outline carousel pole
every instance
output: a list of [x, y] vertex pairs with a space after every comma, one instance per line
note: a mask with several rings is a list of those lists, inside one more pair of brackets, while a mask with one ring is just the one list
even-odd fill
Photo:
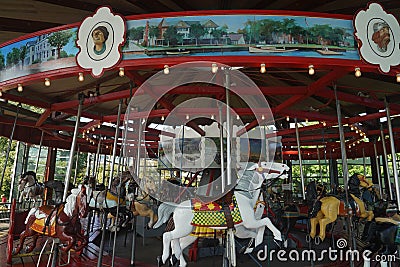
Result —
[[383, 126], [381, 124], [381, 130], [380, 128], [381, 135], [381, 139], [383, 150], [383, 161], [384, 159], [386, 169], [388, 186], [389, 195], [389, 199], [392, 200], [393, 200], [393, 195], [391, 183], [390, 178], [390, 174], [388, 164], [387, 154], [385, 138], [383, 130]]
[[[122, 98], [119, 103], [118, 110], [117, 120], [116, 125], [114, 141], [113, 148], [113, 153], [109, 179], [108, 186], [108, 190], [110, 190], [113, 176], [115, 160], [117, 151], [117, 147], [119, 134], [119, 129], [120, 121], [122, 106]], [[104, 248], [105, 236], [106, 229], [107, 213], [103, 211], [102, 232], [101, 241], [100, 243], [97, 267], [101, 267], [102, 265], [103, 252]]]
[[298, 126], [298, 122], [296, 117], [295, 120], [295, 124], [296, 138], [298, 151], [298, 155], [300, 172], [301, 181], [302, 195], [303, 200], [307, 199], [306, 198], [305, 193], [305, 184], [303, 170], [302, 164], [302, 160], [300, 144], [300, 140]]
[[39, 147], [39, 149], [36, 162], [35, 169], [35, 173], [37, 173], [38, 166], [40, 158], [41, 151], [42, 147], [43, 137], [44, 137], [44, 133], [42, 130], [41, 137]]
[[[15, 181], [17, 170], [18, 169], [17, 166], [18, 166], [17, 162], [19, 157], [20, 151], [21, 142], [19, 141], [18, 140], [16, 148], [15, 152], [16, 151], [14, 159], [14, 165], [13, 170], [14, 168], [14, 173], [11, 178], [11, 184], [9, 196], [9, 201], [11, 202], [13, 198], [14, 194], [14, 189]], [[17, 198], [18, 200], [18, 196], [17, 194]]]
[[220, 156], [221, 180], [221, 185], [222, 187], [221, 192], [224, 192], [225, 190], [226, 183], [225, 174], [224, 152], [223, 135], [223, 124], [222, 109], [222, 105], [220, 104], [218, 104], [218, 108], [220, 124], [219, 130], [220, 134]]
[[3, 185], [3, 181], [7, 165], [7, 164], [9, 157], [10, 152], [12, 143], [15, 130], [17, 121], [19, 114], [19, 110], [21, 106], [20, 102], [17, 106], [16, 112], [16, 116], [14, 120], [13, 126], [9, 140], [8, 145], [7, 151], [2, 174], [0, 184], [0, 189], [1, 189]]
[[[121, 144], [118, 162], [118, 168], [119, 182], [119, 186], [121, 186], [122, 180], [121, 170], [120, 168], [122, 164], [122, 156], [123, 148]], [[120, 198], [120, 194], [121, 190], [118, 190], [117, 199], [117, 207], [115, 219], [115, 224], [117, 227], [118, 229], [119, 221], [119, 212]], [[116, 242], [118, 230], [116, 229], [114, 233], [113, 248], [112, 253], [111, 266], [114, 267], [115, 255]]]
[[396, 151], [392, 126], [391, 122], [389, 105], [386, 98], [385, 99], [386, 110], [387, 116], [387, 121], [389, 134], [390, 140], [392, 159], [392, 163], [394, 178], [396, 193], [397, 207], [399, 211], [400, 208], [400, 191], [398, 178], [398, 174], [396, 158]]
[[366, 165], [365, 154], [365, 150], [363, 146], [362, 150], [363, 160], [363, 165], [364, 173], [363, 174], [365, 178], [366, 176]]
[[[77, 141], [80, 120], [83, 104], [83, 98], [81, 98], [79, 102], [79, 104], [77, 113], [76, 120], [73, 137], [71, 145], [68, 163], [66, 171], [65, 180], [65, 185], [62, 202], [65, 203], [67, 196], [69, 187], [71, 172], [72, 172], [73, 158]], [[52, 267], [56, 267], [57, 263], [59, 249], [58, 246], [59, 240], [56, 239], [53, 253], [52, 262]]]
[[92, 173], [92, 176], [96, 177], [97, 175], [97, 171], [99, 167], [100, 150], [101, 146], [101, 141], [102, 139], [100, 134], [99, 139], [99, 140], [96, 153], [94, 161], [94, 165]]
[[76, 185], [76, 182], [78, 170], [78, 163], [79, 161], [80, 147], [78, 143], [76, 155], [75, 165], [74, 176], [74, 180], [73, 184]]
[[[137, 150], [136, 161], [136, 172], [137, 178], [139, 178], [140, 166], [140, 154], [142, 138], [142, 123], [139, 119], [138, 140]], [[130, 266], [135, 266], [135, 258], [136, 238], [136, 216], [134, 216], [132, 222], [132, 240], [131, 253]]]
[[232, 137], [231, 124], [230, 103], [230, 70], [226, 68], [225, 75], [226, 78], [225, 83], [226, 103], [226, 117], [227, 137], [227, 170], [226, 175], [227, 173], [226, 185], [230, 186], [232, 182], [231, 169], [231, 163], [232, 165], [231, 158], [231, 142]]
[[[348, 169], [346, 149], [345, 141], [344, 130], [342, 122], [341, 106], [337, 96], [337, 87], [335, 83], [333, 86], [335, 96], [337, 113], [338, 121], [339, 134], [340, 138], [340, 142], [342, 161], [343, 178], [344, 182], [344, 188], [346, 193], [345, 196], [346, 206], [349, 206], [348, 187]], [[352, 240], [352, 242], [349, 242], [350, 246], [350, 249], [356, 249], [355, 239], [352, 233], [352, 219], [349, 213], [348, 220], [348, 228], [349, 236]], [[350, 267], [354, 267], [354, 261], [350, 259]]]
[[379, 156], [377, 154], [376, 140], [374, 140], [374, 145], [373, 143], [374, 148], [374, 152], [376, 164], [378, 179], [378, 181], [380, 197], [381, 199], [383, 196], [383, 194], [381, 180], [380, 174], [381, 175], [380, 171], [379, 160]]

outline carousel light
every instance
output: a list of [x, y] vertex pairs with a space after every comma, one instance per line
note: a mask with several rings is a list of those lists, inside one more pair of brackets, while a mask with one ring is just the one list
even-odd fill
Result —
[[239, 120], [240, 120], [240, 116], [238, 115], [236, 115], [236, 119]]
[[288, 116], [286, 116], [286, 121], [289, 121], [290, 119], [290, 117]]
[[144, 117], [142, 120], [142, 124], [144, 124], [146, 120], [145, 119]]
[[264, 120], [265, 120], [265, 118], [264, 114], [262, 114], [261, 119]]
[[165, 75], [169, 74], [170, 70], [169, 72], [169, 66], [168, 65], [164, 65], [164, 74], [167, 74]]
[[359, 131], [360, 130], [356, 129], [356, 133], [359, 133]]
[[322, 122], [323, 126], [326, 126], [326, 122], [324, 121]]
[[309, 75], [314, 75], [315, 74], [315, 70], [313, 65], [309, 65], [308, 67], [308, 71]]
[[211, 69], [212, 73], [214, 73], [215, 74], [218, 70], [218, 65], [215, 63], [213, 63]]
[[23, 88], [22, 84], [19, 83], [17, 87], [17, 91], [20, 92], [24, 91], [23, 90]]
[[350, 127], [352, 131], [353, 130], [355, 129], [353, 125]]
[[360, 144], [360, 140], [357, 140], [357, 144]]
[[306, 117], [305, 122], [308, 123], [308, 118], [307, 119]]
[[189, 115], [187, 113], [186, 118], [186, 120], [189, 120]]
[[350, 150], [351, 146], [350, 144], [348, 148], [349, 148]]
[[360, 77], [361, 75], [361, 71], [359, 67], [356, 67], [355, 70], [355, 77]]
[[84, 82], [84, 77], [83, 73], [80, 72], [78, 75], [78, 81], [82, 82], [83, 80]]
[[266, 67], [264, 63], [263, 62], [260, 66], [260, 73], [265, 73], [266, 71]]
[[332, 152], [335, 152], [335, 149], [332, 149]]
[[396, 76], [396, 80], [399, 84], [400, 82], [400, 73], [397, 73]]
[[214, 114], [211, 115], [211, 120], [214, 120]]
[[162, 115], [161, 120], [162, 121], [164, 121], [165, 120], [164, 115]]
[[45, 82], [44, 83], [46, 87], [47, 85], [47, 87], [51, 85], [50, 79], [49, 78], [45, 78]]
[[3, 95], [2, 90], [0, 90], [0, 97]]
[[92, 131], [94, 132], [95, 131], [95, 127], [92, 127]]
[[352, 146], [355, 146], [355, 143], [353, 143]]
[[120, 68], [119, 69], [119, 76], [122, 77], [125, 75], [124, 70], [124, 68], [122, 67]]
[[100, 128], [101, 126], [101, 124], [99, 124], [98, 123], [97, 128]]

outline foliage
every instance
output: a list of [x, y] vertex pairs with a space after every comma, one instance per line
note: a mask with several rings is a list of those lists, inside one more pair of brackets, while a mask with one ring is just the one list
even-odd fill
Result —
[[22, 46], [21, 48], [20, 46], [19, 60], [21, 60], [22, 67], [24, 64], [24, 60], [27, 53], [27, 48], [26, 46]]
[[64, 46], [68, 44], [69, 41], [73, 34], [73, 32], [69, 30], [64, 30], [66, 31], [58, 31], [51, 34], [47, 39], [48, 41], [51, 46], [56, 47], [57, 51], [58, 58], [62, 57], [61, 56], [61, 50]]
[[134, 27], [128, 30], [127, 33], [127, 39], [130, 40], [136, 40], [138, 41], [143, 38], [144, 30], [145, 28], [143, 26], [135, 28], [136, 27]]
[[190, 36], [191, 38], [195, 38], [196, 42], [196, 47], [198, 39], [206, 33], [206, 31], [202, 25], [198, 23], [197, 23], [190, 25]]
[[157, 26], [150, 26], [149, 29], [149, 37], [152, 38], [157, 38], [159, 34], [159, 30]]
[[1, 52], [0, 54], [0, 70], [5, 68], [5, 59], [3, 54]]
[[177, 33], [177, 29], [175, 27], [171, 26], [172, 27], [168, 27], [163, 36], [165, 40], [170, 44], [168, 45], [177, 45], [177, 44], [182, 42], [183, 38], [183, 35]]
[[[9, 156], [4, 174], [3, 183], [0, 194], [1, 193], [6, 195], [8, 199], [11, 186], [11, 182], [12, 170], [14, 162], [16, 144], [17, 142], [13, 141], [15, 142], [12, 142]], [[5, 165], [6, 155], [8, 148], [9, 143], [9, 139], [5, 137], [0, 137], [0, 148], [1, 152], [0, 163], [1, 174], [0, 175], [3, 175], [4, 165]]]

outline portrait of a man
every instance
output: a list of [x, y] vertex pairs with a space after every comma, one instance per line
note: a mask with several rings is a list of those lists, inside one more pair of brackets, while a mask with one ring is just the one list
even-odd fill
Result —
[[384, 22], [378, 22], [373, 25], [373, 29], [374, 33], [373, 32], [372, 38], [373, 42], [377, 45], [378, 50], [381, 52], [386, 52], [387, 50], [388, 45], [390, 41], [390, 30], [389, 25]]
[[106, 27], [102, 26], [97, 26], [92, 32], [92, 36], [94, 44], [93, 50], [96, 55], [100, 55], [103, 54], [106, 49], [106, 40], [108, 39], [109, 33]]

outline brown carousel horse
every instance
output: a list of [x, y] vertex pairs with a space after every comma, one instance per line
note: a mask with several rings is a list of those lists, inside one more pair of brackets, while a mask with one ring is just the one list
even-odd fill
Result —
[[131, 181], [128, 187], [128, 193], [127, 198], [130, 202], [130, 209], [134, 216], [140, 216], [147, 217], [150, 219], [148, 224], [148, 228], [151, 229], [158, 219], [157, 213], [153, 210], [154, 200], [149, 193], [155, 193], [157, 188], [153, 179], [144, 177], [142, 180], [142, 188], [140, 188], [136, 181]]
[[88, 243], [87, 237], [82, 232], [80, 218], [84, 218], [87, 216], [88, 208], [86, 189], [84, 185], [71, 190], [71, 194], [67, 198], [66, 202], [56, 206], [45, 205], [40, 207], [31, 209], [25, 221], [26, 227], [24, 231], [20, 235], [20, 241], [18, 246], [14, 249], [13, 253], [18, 254], [21, 250], [27, 237], [33, 237], [33, 241], [32, 245], [26, 247], [26, 252], [29, 253], [35, 248], [37, 239], [41, 234], [59, 239], [63, 245], [61, 248], [64, 251], [68, 251], [73, 248], [77, 251], [82, 250]]
[[349, 202], [351, 208], [346, 207], [343, 196], [339, 198], [335, 196], [326, 196], [324, 186], [319, 186], [313, 181], [308, 185], [306, 190], [310, 208], [309, 211], [310, 224], [311, 228], [309, 236], [314, 239], [316, 236], [318, 223], [320, 226], [319, 236], [317, 237], [316, 244], [325, 239], [326, 235], [326, 228], [328, 224], [336, 221], [338, 216], [349, 216], [349, 213], [360, 219], [366, 219], [366, 221], [371, 221], [374, 216], [372, 211], [366, 210], [364, 202], [360, 198], [361, 196], [360, 187], [367, 188], [372, 188], [373, 184], [367, 181], [363, 175], [355, 174], [350, 177], [348, 184]]

